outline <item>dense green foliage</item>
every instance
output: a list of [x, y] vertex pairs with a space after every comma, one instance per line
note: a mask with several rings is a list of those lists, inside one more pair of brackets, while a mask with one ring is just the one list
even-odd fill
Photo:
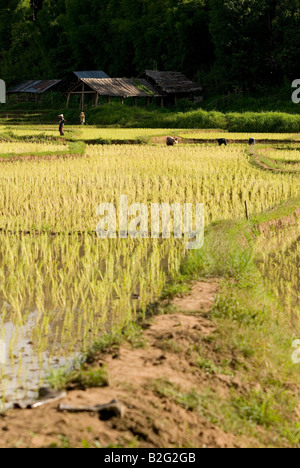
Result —
[[[158, 109], [146, 109], [129, 107], [116, 104], [117, 105], [104, 105], [99, 108], [90, 109], [88, 116], [88, 124], [96, 124], [101, 126], [110, 125], [126, 127], [165, 128], [192, 128], [213, 129], [211, 128], [223, 129], [232, 132], [300, 132], [300, 116], [277, 112], [262, 112], [258, 113], [254, 112], [236, 113], [223, 113], [215, 111], [208, 112], [204, 110], [200, 109], [193, 110], [186, 112], [171, 111]], [[69, 122], [77, 123], [78, 119], [78, 111], [71, 110], [66, 113]]]
[[[125, 105], [115, 102], [110, 104], [103, 104], [96, 108], [88, 108], [86, 115], [87, 126], [94, 125], [101, 127], [135, 128], [196, 129], [220, 129], [232, 132], [279, 133], [293, 133], [300, 132], [300, 114], [274, 111], [269, 112], [257, 111], [229, 112], [211, 111], [195, 108], [181, 110], [180, 108], [161, 108], [154, 105], [135, 107], [129, 104]], [[62, 100], [58, 107], [45, 110], [34, 110], [35, 103], [27, 103], [19, 104], [19, 110], [8, 110], [13, 106], [7, 105], [0, 112], [0, 123], [7, 125], [15, 124], [36, 125], [46, 124], [57, 125], [58, 116], [65, 101]], [[77, 107], [63, 110], [68, 125], [79, 125], [79, 112]]]
[[288, 83], [299, 77], [300, 11], [299, 0], [83, 0], [0, 0], [1, 17], [0, 30], [0, 76], [10, 84], [16, 83], [23, 79], [53, 78], [62, 77], [69, 71], [77, 69], [103, 69], [111, 76], [136, 76], [145, 69], [179, 69], [208, 87], [218, 91], [256, 89], [261, 86]]

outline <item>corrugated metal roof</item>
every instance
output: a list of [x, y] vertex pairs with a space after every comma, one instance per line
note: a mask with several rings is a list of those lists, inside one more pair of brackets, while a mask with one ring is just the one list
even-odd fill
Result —
[[59, 83], [62, 80], [27, 80], [29, 81], [25, 81], [9, 90], [8, 93], [35, 93], [39, 94], [43, 93]]
[[103, 71], [75, 71], [74, 74], [80, 79], [84, 78], [85, 79], [93, 78], [97, 79], [109, 78], [109, 76]]
[[197, 84], [193, 82], [180, 72], [167, 71], [146, 70], [146, 77], [152, 79], [157, 86], [163, 91], [168, 94], [185, 93], [201, 92], [202, 88]]
[[105, 78], [103, 79], [82, 79], [80, 80], [89, 86], [89, 87], [100, 95], [104, 96], [117, 97], [149, 97], [156, 93], [155, 95], [158, 96], [157, 92], [154, 87], [147, 86], [150, 92], [147, 93], [142, 87], [141, 90], [138, 86], [139, 82], [136, 80], [125, 78]]

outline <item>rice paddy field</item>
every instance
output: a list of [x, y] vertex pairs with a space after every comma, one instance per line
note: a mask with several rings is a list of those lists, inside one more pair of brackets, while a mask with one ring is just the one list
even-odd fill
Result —
[[221, 131], [212, 130], [208, 132], [209, 131], [194, 131], [190, 132], [186, 130], [182, 132], [180, 130], [180, 136], [186, 139], [213, 140], [217, 138], [226, 138], [232, 140], [247, 140], [252, 137], [258, 140], [267, 140], [291, 141], [300, 139], [299, 134], [277, 133], [232, 133]]
[[292, 146], [286, 147], [284, 146], [276, 148], [267, 148], [260, 150], [260, 154], [265, 158], [275, 167], [285, 170], [300, 171], [299, 150], [299, 146], [295, 145], [296, 146]]
[[[66, 126], [65, 133], [67, 138], [73, 138], [82, 141], [96, 140], [100, 138], [104, 140], [119, 141], [146, 139], [169, 135], [176, 135], [182, 139], [205, 140], [216, 140], [216, 138], [227, 138], [231, 140], [243, 140], [247, 141], [250, 137], [265, 141], [272, 140], [276, 140], [284, 142], [296, 141], [300, 141], [300, 134], [290, 133], [231, 133], [216, 129], [208, 130], [169, 129], [129, 128], [111, 128], [72, 126]], [[53, 126], [45, 125], [34, 126], [30, 125], [22, 125], [10, 126], [0, 125], [0, 136], [4, 137], [9, 135], [13, 138], [23, 139], [38, 137], [57, 137], [57, 130]]]
[[296, 331], [299, 331], [300, 306], [300, 235], [299, 237], [300, 228], [299, 223], [295, 228], [291, 229], [287, 232], [278, 234], [271, 239], [266, 240], [262, 238], [259, 250], [259, 256], [258, 263], [261, 271], [270, 290], [273, 291], [278, 299], [283, 302], [286, 314], [290, 317], [291, 322]]
[[[57, 138], [57, 129], [49, 126], [38, 128], [1, 126], [0, 155], [36, 153], [37, 157], [29, 161], [7, 159], [1, 164], [0, 183], [0, 339], [5, 345], [5, 357], [0, 364], [0, 397], [4, 406], [35, 391], [49, 370], [63, 365], [87, 348], [103, 333], [119, 327], [146, 314], [148, 306], [158, 300], [166, 283], [175, 279], [187, 254], [185, 239], [99, 239], [96, 234], [98, 204], [106, 202], [118, 207], [120, 195], [128, 195], [128, 204], [143, 203], [150, 207], [150, 203], [204, 203], [206, 228], [218, 222], [244, 218], [246, 200], [251, 215], [261, 213], [282, 203], [300, 197], [300, 178], [296, 171], [292, 173], [264, 171], [252, 164], [247, 145], [235, 144], [220, 148], [209, 144], [182, 144], [169, 148], [160, 144], [122, 145], [87, 144], [99, 138], [113, 140], [134, 140], [174, 134], [186, 138], [214, 139], [225, 136], [232, 140], [242, 140], [256, 135], [200, 132], [134, 129], [66, 128], [65, 139]], [[299, 307], [299, 225], [288, 235], [271, 241], [267, 250], [262, 248], [259, 265], [266, 282], [292, 315]], [[295, 169], [300, 167], [300, 152], [296, 142], [300, 135], [266, 134], [259, 137], [265, 140], [282, 140], [282, 145], [269, 150], [273, 158], [284, 163], [295, 161]], [[49, 160], [39, 157], [39, 153], [65, 151], [68, 139], [87, 143], [83, 153], [77, 157]], [[294, 142], [292, 148], [285, 148], [286, 140]]]
[[0, 142], [0, 154], [17, 153], [19, 154], [31, 152], [32, 153], [40, 152], [55, 151], [59, 152], [65, 149], [65, 146], [62, 144], [37, 143], [24, 142], [20, 143], [18, 142], [14, 143], [10, 142]]
[[[80, 141], [96, 140], [100, 138], [107, 140], [115, 140], [119, 141], [134, 140], [141, 138], [148, 138], [167, 135], [170, 131], [172, 134], [176, 133], [180, 134], [181, 130], [159, 129], [139, 129], [107, 128], [86, 127], [78, 126], [67, 127], [66, 125], [65, 132], [66, 138], [70, 137]], [[38, 130], [35, 126], [8, 126], [0, 125], [0, 135], [5, 136], [5, 135], [10, 136], [13, 138], [19, 138], [46, 137], [57, 137], [57, 130], [50, 126], [44, 125], [38, 126]]]

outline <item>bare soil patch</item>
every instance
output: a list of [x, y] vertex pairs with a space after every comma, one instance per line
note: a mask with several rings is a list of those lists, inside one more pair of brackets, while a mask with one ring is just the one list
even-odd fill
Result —
[[197, 282], [192, 286], [190, 294], [188, 296], [180, 297], [176, 297], [172, 302], [178, 309], [184, 312], [197, 312], [195, 311], [207, 312], [209, 311], [214, 301], [215, 297], [218, 292], [219, 288], [219, 279], [213, 279], [206, 282]]
[[184, 311], [197, 311], [197, 314], [190, 315], [179, 313], [157, 316], [145, 327], [144, 336], [145, 346], [140, 348], [132, 348], [129, 344], [123, 345], [118, 349], [98, 356], [93, 365], [94, 369], [106, 365], [109, 376], [109, 386], [104, 388], [92, 388], [85, 391], [79, 390], [70, 391], [61, 403], [73, 406], [96, 405], [110, 402], [113, 399], [118, 399], [125, 407], [125, 414], [123, 418], [114, 418], [108, 421], [101, 421], [97, 414], [83, 413], [75, 414], [57, 412], [58, 402], [31, 410], [10, 410], [0, 417], [0, 447], [40, 447], [59, 446], [81, 447], [87, 444], [92, 447], [127, 446], [152, 448], [191, 447], [249, 447], [250, 441], [224, 432], [218, 425], [211, 422], [200, 411], [189, 409], [170, 398], [158, 393], [154, 388], [157, 380], [170, 382], [183, 392], [200, 391], [205, 386], [213, 386], [214, 394], [221, 398], [235, 383], [229, 376], [209, 375], [203, 370], [196, 366], [193, 355], [190, 351], [202, 339], [215, 333], [215, 325], [204, 314], [213, 304], [219, 287], [218, 282], [212, 281], [207, 283], [195, 283], [189, 296], [174, 299], [173, 305]]

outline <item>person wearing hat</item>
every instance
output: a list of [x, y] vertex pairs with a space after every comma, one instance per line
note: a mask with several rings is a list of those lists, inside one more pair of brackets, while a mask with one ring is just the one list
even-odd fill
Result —
[[64, 125], [66, 121], [65, 122], [64, 115], [62, 114], [59, 115], [60, 120], [59, 125], [59, 131], [61, 136], [64, 136]]
[[85, 123], [85, 113], [83, 112], [81, 112], [80, 117], [80, 121], [81, 125], [84, 125]]

